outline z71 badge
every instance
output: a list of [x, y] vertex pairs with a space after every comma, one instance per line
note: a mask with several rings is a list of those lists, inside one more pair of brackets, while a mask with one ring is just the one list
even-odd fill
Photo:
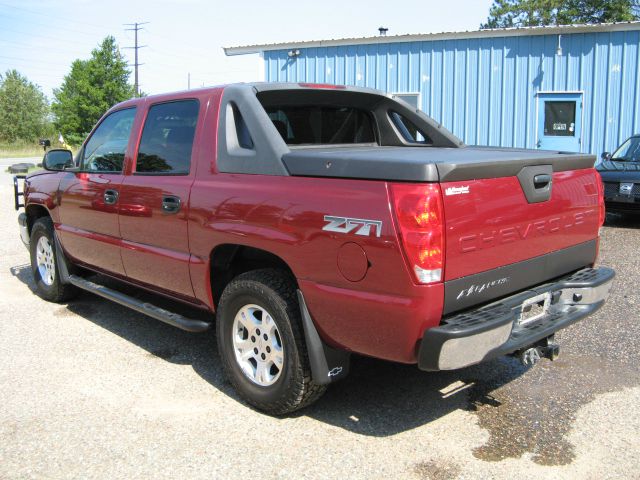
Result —
[[382, 221], [376, 220], [361, 219], [326, 215], [324, 217], [324, 221], [328, 223], [324, 226], [322, 230], [337, 233], [343, 233], [347, 234], [352, 232], [356, 235], [366, 236], [370, 236], [372, 228], [376, 237], [381, 237]]

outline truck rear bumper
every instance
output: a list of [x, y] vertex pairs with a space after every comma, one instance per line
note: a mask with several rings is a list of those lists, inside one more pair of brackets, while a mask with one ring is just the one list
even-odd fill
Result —
[[29, 246], [30, 238], [27, 223], [27, 217], [24, 212], [19, 214], [18, 219], [19, 226], [20, 230], [20, 236], [23, 243], [28, 250]]
[[[510, 353], [533, 344], [597, 311], [605, 302], [615, 275], [612, 269], [605, 267], [583, 269], [551, 283], [547, 283], [503, 299], [489, 305], [445, 318], [440, 326], [426, 330], [421, 341], [418, 357], [418, 368], [428, 371], [451, 370], [466, 367], [494, 357]], [[540, 314], [528, 316], [538, 310]]]

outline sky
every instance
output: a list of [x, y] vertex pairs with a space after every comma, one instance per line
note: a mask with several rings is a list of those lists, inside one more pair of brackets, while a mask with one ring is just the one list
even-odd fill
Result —
[[40, 87], [50, 100], [53, 96], [53, 88], [59, 88], [74, 59], [89, 59], [92, 50], [108, 35], [113, 35], [129, 63], [134, 63], [133, 50], [124, 48], [134, 46], [134, 33], [127, 30], [133, 22], [147, 22], [139, 33], [139, 62], [140, 89], [149, 94], [187, 89], [189, 74], [192, 88], [234, 82], [260, 80], [259, 55], [226, 57], [221, 47], [377, 35], [380, 25], [389, 28], [388, 35], [476, 30], [487, 17], [492, 0], [406, 0], [402, 2], [366, 0], [324, 0], [320, 1], [262, 0], [209, 1], [197, 0], [156, 0], [152, 1], [118, 0], [91, 1], [87, 0], [50, 1], [44, 0], [0, 0], [0, 73], [14, 68]]

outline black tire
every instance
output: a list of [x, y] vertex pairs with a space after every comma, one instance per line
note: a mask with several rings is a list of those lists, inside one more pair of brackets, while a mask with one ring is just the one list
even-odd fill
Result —
[[[244, 273], [232, 280], [223, 291], [218, 307], [216, 324], [218, 349], [225, 373], [237, 392], [245, 401], [259, 410], [274, 415], [283, 415], [305, 407], [317, 400], [327, 388], [313, 383], [306, 347], [294, 281], [287, 272], [271, 269], [264, 269]], [[236, 357], [233, 341], [234, 330], [233, 326], [236, 315], [246, 305], [256, 305], [267, 311], [276, 325], [284, 354], [283, 367], [273, 384], [267, 386], [259, 385], [244, 372]]]
[[[53, 223], [50, 217], [42, 217], [35, 221], [31, 230], [30, 241], [30, 255], [32, 272], [36, 287], [36, 293], [45, 300], [58, 303], [64, 302], [74, 297], [78, 294], [78, 290], [75, 286], [61, 283], [59, 269], [59, 260], [56, 254]], [[37, 251], [39, 240], [44, 237], [52, 248], [51, 254], [53, 261], [53, 282], [43, 279], [38, 267], [37, 256]]]

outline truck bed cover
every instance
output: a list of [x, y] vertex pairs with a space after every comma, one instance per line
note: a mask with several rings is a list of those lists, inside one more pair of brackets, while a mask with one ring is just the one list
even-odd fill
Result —
[[595, 162], [595, 156], [563, 152], [471, 146], [459, 148], [391, 146], [356, 146], [295, 147], [281, 158], [291, 175], [296, 176], [371, 179], [395, 181], [439, 182], [514, 176], [525, 166], [538, 165], [552, 165], [554, 172], [591, 168]]

